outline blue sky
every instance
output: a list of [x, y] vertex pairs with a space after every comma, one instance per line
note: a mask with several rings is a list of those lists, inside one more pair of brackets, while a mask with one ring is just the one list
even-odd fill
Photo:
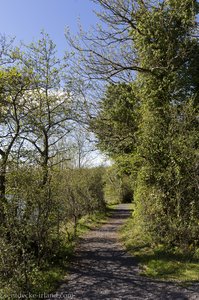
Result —
[[1, 13], [0, 14], [0, 32], [9, 36], [16, 36], [17, 41], [21, 41], [28, 43], [39, 37], [40, 31], [44, 29], [51, 37], [57, 45], [59, 52], [64, 52], [67, 46], [64, 35], [64, 30], [67, 25], [73, 33], [77, 33], [78, 25], [78, 18], [86, 30], [97, 22], [97, 18], [92, 10], [97, 7], [89, 0], [0, 0]]

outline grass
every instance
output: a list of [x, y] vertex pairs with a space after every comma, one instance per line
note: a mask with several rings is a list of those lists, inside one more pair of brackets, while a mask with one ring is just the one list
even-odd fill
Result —
[[99, 212], [89, 215], [87, 215], [81, 218], [78, 223], [77, 232], [77, 237], [82, 235], [88, 231], [95, 227], [97, 227], [101, 225], [107, 221], [107, 218], [109, 215], [108, 209], [106, 212]]
[[166, 280], [171, 281], [175, 281], [183, 283], [190, 283], [195, 281], [199, 281], [199, 255], [194, 255], [191, 251], [185, 254], [177, 248], [173, 249], [166, 249], [164, 245], [153, 245], [149, 238], [143, 234], [140, 227], [134, 223], [132, 219], [129, 219], [123, 227], [121, 231], [121, 237], [127, 249], [133, 256], [137, 258], [139, 265], [140, 269], [140, 273], [144, 276], [153, 277], [151, 278]]

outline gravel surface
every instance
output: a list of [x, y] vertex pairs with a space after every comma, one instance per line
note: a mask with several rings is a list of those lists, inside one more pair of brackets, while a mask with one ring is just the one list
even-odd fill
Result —
[[118, 238], [118, 231], [121, 226], [131, 214], [128, 204], [120, 204], [112, 214], [107, 223], [96, 229], [89, 231], [80, 241], [70, 265], [66, 282], [62, 284], [56, 294], [52, 295], [49, 299], [57, 299], [99, 300], [103, 299], [124, 300], [138, 299], [163, 300], [171, 299], [178, 300], [183, 300], [188, 299], [195, 300], [199, 300], [199, 283], [195, 284], [186, 288], [184, 288], [174, 283], [157, 280], [153, 280], [139, 275], [139, 269], [136, 260], [129, 254], [125, 250]]

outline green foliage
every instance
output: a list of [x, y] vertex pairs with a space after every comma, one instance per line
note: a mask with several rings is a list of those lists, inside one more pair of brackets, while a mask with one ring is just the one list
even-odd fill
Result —
[[9, 65], [0, 69], [0, 99], [1, 103], [0, 112], [0, 245], [0, 294], [6, 295], [7, 299], [12, 299], [13, 290], [16, 294], [31, 292], [35, 294], [49, 292], [55, 287], [55, 283], [63, 276], [63, 269], [73, 249], [75, 238], [79, 231], [79, 221], [84, 216], [104, 212], [105, 208], [103, 185], [103, 168], [83, 169], [66, 169], [68, 156], [71, 143], [68, 135], [71, 134], [77, 120], [77, 97], [73, 98], [71, 85], [64, 78], [63, 71], [65, 67], [56, 56], [56, 47], [47, 34], [42, 33], [40, 40], [26, 47], [24, 52], [17, 50]]
[[[196, 41], [188, 35], [193, 29], [195, 14], [194, 6], [188, 6], [185, 12], [179, 13], [179, 5], [177, 1], [168, 4], [167, 10], [160, 8], [148, 11], [142, 15], [145, 19], [146, 28], [141, 20], [141, 29], [147, 33], [142, 36], [136, 36], [136, 45], [142, 66], [152, 69], [152, 75], [139, 75], [138, 82], [145, 82], [139, 93], [142, 103], [140, 110], [141, 120], [139, 125], [137, 151], [141, 161], [140, 168], [137, 174], [135, 194], [136, 206], [136, 212], [144, 221], [154, 241], [170, 245], [174, 244], [186, 249], [191, 243], [198, 244], [198, 213], [198, 196], [196, 192], [198, 179], [196, 174], [197, 166], [198, 127], [197, 118], [196, 100], [198, 86], [189, 80], [198, 67], [196, 60], [195, 71], [189, 66], [195, 54]], [[169, 26], [167, 35], [162, 26], [163, 22]], [[151, 36], [151, 40], [145, 39], [146, 35]], [[168, 18], [173, 21], [168, 23]], [[155, 27], [155, 22], [160, 25]]]
[[[104, 168], [64, 170], [58, 172], [56, 169], [48, 171], [51, 178], [45, 185], [41, 185], [43, 175], [42, 168], [30, 167], [19, 168], [9, 173], [7, 177], [7, 203], [5, 207], [6, 227], [2, 227], [0, 249], [0, 277], [4, 293], [7, 288], [7, 296], [14, 290], [21, 292], [48, 292], [53, 288], [56, 281], [62, 277], [65, 266], [73, 248], [76, 236], [82, 233], [82, 227], [87, 228], [104, 216], [105, 209], [103, 187], [103, 178]], [[81, 218], [86, 215], [85, 221]], [[94, 214], [98, 212], [98, 217]]]
[[[11, 295], [13, 291], [20, 292], [49, 290], [55, 280], [62, 276], [62, 272], [55, 267], [70, 255], [74, 240], [80, 227], [84, 227], [81, 222], [83, 216], [103, 211], [105, 207], [104, 192], [108, 202], [122, 202], [133, 194], [135, 202], [133, 220], [128, 230], [129, 243], [133, 242], [138, 251], [144, 250], [152, 256], [143, 258], [147, 266], [146, 273], [160, 276], [161, 268], [166, 276], [172, 271], [170, 262], [162, 259], [162, 254], [172, 250], [183, 255], [190, 251], [195, 256], [199, 245], [198, 150], [199, 133], [198, 118], [198, 95], [199, 45], [196, 36], [196, 17], [199, 8], [196, 0], [141, 1], [98, 0], [105, 10], [110, 12], [110, 16], [105, 15], [101, 18], [110, 24], [112, 32], [107, 35], [103, 32], [102, 44], [112, 51], [107, 56], [106, 47], [92, 52], [95, 43], [99, 49], [98, 39], [87, 52], [90, 56], [85, 60], [87, 72], [90, 66], [95, 78], [116, 77], [118, 73], [127, 71], [126, 81], [132, 71], [140, 71], [133, 75], [134, 80], [127, 83], [120, 82], [108, 85], [100, 104], [99, 114], [89, 123], [99, 140], [99, 147], [116, 161], [117, 171], [110, 168], [104, 176], [104, 168], [83, 169], [66, 169], [67, 164], [61, 164], [67, 158], [66, 149], [71, 147], [66, 137], [73, 129], [75, 123], [85, 111], [79, 96], [76, 92], [78, 88], [72, 86], [74, 79], [64, 73], [66, 64], [62, 64], [56, 55], [56, 47], [47, 34], [43, 33], [39, 41], [28, 46], [23, 53], [18, 49], [14, 51], [2, 44], [0, 79], [0, 131], [0, 222], [0, 277], [5, 295]], [[176, 274], [198, 278], [190, 271], [190, 267], [198, 271], [198, 261], [192, 263], [182, 270], [182, 260], [172, 259]], [[119, 50], [113, 51], [114, 43], [120, 44]], [[79, 166], [81, 166], [81, 150], [79, 147]]]
[[132, 152], [135, 146], [135, 141], [136, 139], [135, 134], [137, 127], [137, 112], [139, 105], [139, 101], [136, 99], [135, 92], [132, 85], [123, 83], [119, 84], [113, 84], [108, 86], [104, 96], [100, 104], [100, 110], [98, 115], [91, 123], [91, 127], [99, 139], [99, 147], [103, 150], [107, 152], [110, 156], [114, 158], [121, 154], [128, 154]]
[[57, 195], [57, 199], [61, 200], [61, 204], [63, 208], [63, 212], [65, 212], [65, 216], [66, 220], [71, 220], [74, 224], [75, 231], [80, 218], [85, 215], [90, 213], [91, 214], [96, 211], [103, 211], [105, 208], [103, 188], [104, 184], [103, 179], [103, 175], [104, 171], [103, 168], [94, 168], [92, 169], [82, 169], [66, 170], [57, 175], [56, 179], [59, 183], [59, 189]]
[[104, 191], [105, 195], [105, 200], [107, 204], [128, 203], [132, 202], [133, 200], [133, 193], [131, 181], [130, 177], [126, 175], [120, 175], [116, 166], [113, 166], [106, 169], [106, 172], [104, 177], [105, 181]]
[[[128, 70], [138, 70], [133, 82], [123, 84], [119, 83], [109, 86], [102, 101], [94, 129], [99, 139], [99, 146], [108, 153], [116, 161], [121, 173], [130, 175], [134, 191], [135, 209], [134, 213], [135, 219], [140, 225], [143, 233], [148, 235], [156, 244], [163, 243], [168, 247], [177, 246], [184, 251], [190, 247], [197, 247], [199, 243], [199, 235], [198, 160], [199, 125], [198, 120], [198, 82], [197, 75], [199, 66], [198, 59], [199, 47], [198, 40], [195, 35], [197, 30], [196, 17], [198, 10], [198, 3], [192, 0], [180, 1], [176, 0], [168, 1], [138, 1], [131, 11], [125, 2], [115, 0], [113, 5], [109, 5], [104, 1], [98, 1], [106, 11], [105, 15], [114, 16], [116, 24], [113, 28], [112, 37], [117, 37], [122, 45], [125, 38], [132, 40], [133, 48], [132, 58], [133, 66], [121, 65]], [[122, 19], [124, 25], [128, 20], [128, 12], [132, 17], [128, 30], [129, 36], [119, 40], [119, 25]], [[121, 62], [126, 62], [126, 57], [120, 57]], [[110, 70], [115, 65], [110, 61]], [[113, 38], [112, 43], [117, 41]]]

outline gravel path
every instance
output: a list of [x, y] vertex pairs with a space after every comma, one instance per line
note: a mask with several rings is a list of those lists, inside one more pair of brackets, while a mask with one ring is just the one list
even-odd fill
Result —
[[106, 224], [97, 229], [89, 231], [80, 241], [70, 265], [68, 279], [61, 286], [55, 295], [51, 295], [52, 299], [97, 300], [105, 299], [122, 300], [140, 299], [161, 300], [183, 300], [188, 299], [195, 300], [199, 300], [199, 283], [187, 288], [183, 288], [178, 285], [173, 283], [149, 279], [139, 275], [136, 260], [129, 254], [125, 250], [118, 239], [118, 230], [120, 227], [130, 215], [129, 204], [120, 204], [116, 209]]

